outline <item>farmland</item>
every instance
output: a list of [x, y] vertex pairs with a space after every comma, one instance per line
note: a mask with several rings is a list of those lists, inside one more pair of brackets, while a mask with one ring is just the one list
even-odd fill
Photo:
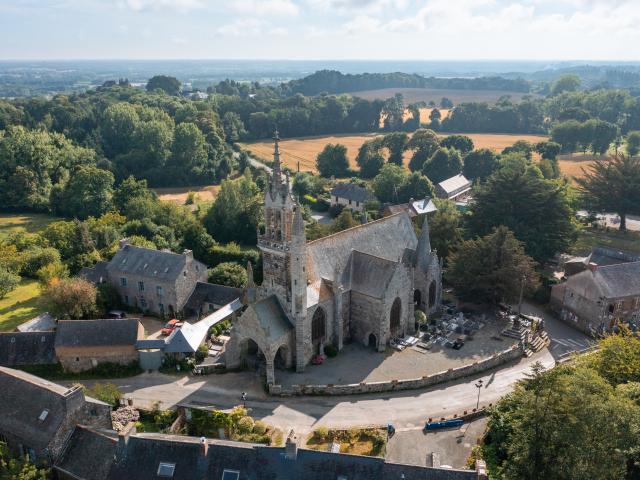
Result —
[[177, 203], [181, 205], [185, 204], [189, 192], [194, 192], [196, 195], [198, 200], [202, 202], [212, 202], [216, 197], [220, 189], [220, 185], [211, 185], [209, 186], [197, 186], [173, 188], [156, 188], [152, 189], [158, 196], [161, 201]]
[[40, 295], [40, 287], [37, 281], [28, 279], [23, 279], [17, 288], [2, 299], [0, 299], [0, 332], [8, 332], [12, 331], [19, 325], [48, 310], [46, 298]]
[[[283, 164], [291, 169], [296, 170], [299, 161], [301, 171], [316, 172], [315, 161], [317, 154], [329, 143], [339, 143], [345, 145], [351, 168], [357, 170], [355, 159], [359, 148], [365, 141], [375, 138], [378, 134], [362, 134], [358, 135], [341, 135], [287, 139], [280, 141]], [[473, 141], [476, 148], [488, 148], [499, 151], [519, 140], [526, 140], [533, 143], [546, 140], [547, 137], [534, 135], [518, 134], [467, 134]], [[242, 145], [258, 158], [265, 160], [272, 160], [273, 145], [271, 141], [265, 141]], [[412, 153], [408, 150], [405, 154], [405, 163], [408, 163]]]
[[57, 220], [57, 218], [47, 214], [26, 213], [24, 214], [0, 214], [0, 240], [1, 240], [11, 233], [23, 229], [30, 233], [36, 233], [44, 228], [53, 221]]
[[368, 100], [379, 99], [385, 99], [393, 97], [397, 93], [402, 94], [406, 104], [422, 101], [427, 102], [434, 101], [438, 106], [443, 97], [449, 98], [455, 104], [466, 102], [480, 102], [495, 103], [501, 96], [510, 96], [513, 101], [519, 101], [526, 95], [534, 95], [517, 92], [510, 92], [499, 90], [460, 90], [438, 89], [406, 88], [386, 88], [388, 89], [369, 90], [350, 93], [351, 95], [363, 98]]

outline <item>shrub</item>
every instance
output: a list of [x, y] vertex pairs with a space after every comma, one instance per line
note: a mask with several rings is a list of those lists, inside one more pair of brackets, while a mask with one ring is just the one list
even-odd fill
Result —
[[14, 290], [18, 285], [21, 279], [20, 276], [17, 275], [4, 268], [0, 268], [0, 299], [4, 298], [7, 294]]
[[190, 190], [187, 194], [186, 200], [185, 201], [185, 205], [191, 205], [195, 204], [195, 203], [198, 198], [197, 194], [195, 192], [191, 191]]
[[335, 346], [334, 346], [330, 344], [324, 347], [324, 351], [327, 356], [331, 358], [332, 358], [338, 355], [338, 351]]
[[96, 303], [97, 291], [96, 287], [84, 279], [78, 278], [64, 279], [51, 283], [47, 289], [46, 293], [52, 304], [52, 311], [59, 318], [67, 318], [78, 319], [88, 317], [96, 311]]
[[208, 353], [208, 348], [205, 342], [204, 344], [200, 345], [195, 353], [195, 358], [197, 363], [201, 363], [207, 357]]
[[333, 218], [337, 217], [343, 210], [345, 206], [338, 204], [329, 207], [328, 211], [330, 216]]
[[237, 431], [241, 434], [248, 434], [252, 432], [254, 427], [254, 422], [252, 418], [248, 416], [244, 416], [238, 421], [236, 427]]
[[33, 247], [23, 253], [21, 274], [32, 278], [36, 278], [38, 270], [47, 265], [53, 263], [60, 263], [61, 257], [59, 252], [54, 248], [49, 247], [45, 248], [39, 247]]
[[46, 288], [52, 281], [61, 279], [68, 278], [69, 274], [69, 270], [63, 263], [59, 262], [52, 262], [40, 268], [36, 273], [38, 280], [42, 286]]
[[320, 441], [324, 441], [328, 439], [329, 433], [328, 427], [320, 426], [314, 431], [314, 436]]
[[123, 395], [119, 388], [115, 384], [109, 383], [96, 383], [93, 387], [89, 389], [85, 388], [85, 394], [92, 397], [109, 404], [114, 407], [116, 407]]
[[253, 431], [254, 434], [263, 435], [266, 433], [267, 429], [267, 425], [263, 422], [259, 420], [254, 422]]

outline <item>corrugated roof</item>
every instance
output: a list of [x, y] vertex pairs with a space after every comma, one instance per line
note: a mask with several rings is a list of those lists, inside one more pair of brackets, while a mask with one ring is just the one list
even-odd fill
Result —
[[450, 178], [438, 183], [438, 187], [444, 192], [448, 195], [456, 193], [463, 190], [471, 188], [471, 183], [463, 174], [459, 174]]
[[138, 329], [140, 322], [134, 318], [126, 318], [122, 319], [105, 319], [83, 320], [63, 320], [59, 321], [55, 343], [56, 348], [61, 347], [85, 347], [135, 345], [138, 338]]

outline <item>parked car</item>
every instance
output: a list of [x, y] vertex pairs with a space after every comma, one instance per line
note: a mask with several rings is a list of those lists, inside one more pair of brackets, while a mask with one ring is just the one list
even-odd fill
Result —
[[171, 334], [174, 330], [182, 326], [184, 324], [183, 323], [176, 319], [171, 319], [171, 320], [167, 322], [163, 328], [161, 330], [161, 334], [165, 336], [167, 336]]
[[124, 311], [116, 310], [112, 310], [108, 312], [107, 317], [107, 318], [116, 319], [121, 319], [126, 317], [126, 313]]

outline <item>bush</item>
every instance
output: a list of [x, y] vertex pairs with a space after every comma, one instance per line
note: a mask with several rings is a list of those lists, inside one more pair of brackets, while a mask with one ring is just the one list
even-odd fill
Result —
[[39, 247], [33, 247], [23, 253], [21, 274], [32, 278], [36, 278], [38, 270], [47, 265], [53, 263], [60, 263], [61, 259], [60, 253], [54, 248], [49, 247], [45, 248]]
[[237, 423], [236, 428], [239, 433], [244, 435], [252, 432], [254, 427], [254, 422], [252, 418], [248, 416], [243, 416]]
[[223, 262], [208, 271], [208, 279], [210, 283], [228, 286], [232, 287], [241, 288], [245, 286], [248, 281], [246, 267], [234, 262]]
[[52, 262], [40, 268], [36, 273], [38, 280], [42, 286], [46, 288], [52, 281], [57, 280], [68, 278], [69, 274], [69, 270], [63, 263], [59, 262]]
[[314, 436], [320, 441], [324, 441], [327, 440], [329, 435], [329, 431], [327, 427], [323, 426], [319, 426], [314, 432]]
[[197, 194], [195, 192], [191, 191], [190, 190], [187, 194], [186, 200], [185, 201], [185, 205], [191, 205], [195, 204], [195, 203], [198, 198]]
[[267, 429], [267, 425], [263, 422], [259, 420], [254, 422], [253, 431], [254, 434], [263, 435], [266, 433]]
[[56, 281], [50, 284], [46, 291], [46, 293], [52, 304], [52, 312], [59, 318], [68, 318], [77, 319], [90, 317], [96, 310], [96, 305], [97, 291], [96, 287], [89, 282], [81, 278], [73, 278]]
[[324, 347], [324, 351], [327, 356], [331, 358], [332, 358], [338, 355], [338, 351], [335, 346], [334, 346], [330, 344]]
[[197, 351], [195, 353], [195, 359], [197, 363], [201, 363], [207, 357], [208, 353], [208, 348], [206, 343], [199, 346]]
[[21, 279], [19, 276], [11, 272], [4, 268], [0, 268], [0, 299], [3, 298], [17, 287]]
[[207, 263], [213, 265], [228, 262], [232, 262], [245, 266], [249, 260], [256, 267], [260, 261], [260, 253], [258, 250], [250, 249], [241, 249], [237, 244], [231, 243], [226, 245], [217, 245], [211, 248], [208, 252], [207, 258], [203, 260]]
[[343, 205], [337, 204], [329, 207], [328, 211], [330, 216], [333, 218], [337, 217], [343, 210], [345, 208]]
[[114, 407], [116, 407], [123, 395], [119, 388], [115, 384], [109, 383], [96, 383], [92, 388], [88, 389], [83, 387], [86, 395], [92, 397], [109, 404]]

